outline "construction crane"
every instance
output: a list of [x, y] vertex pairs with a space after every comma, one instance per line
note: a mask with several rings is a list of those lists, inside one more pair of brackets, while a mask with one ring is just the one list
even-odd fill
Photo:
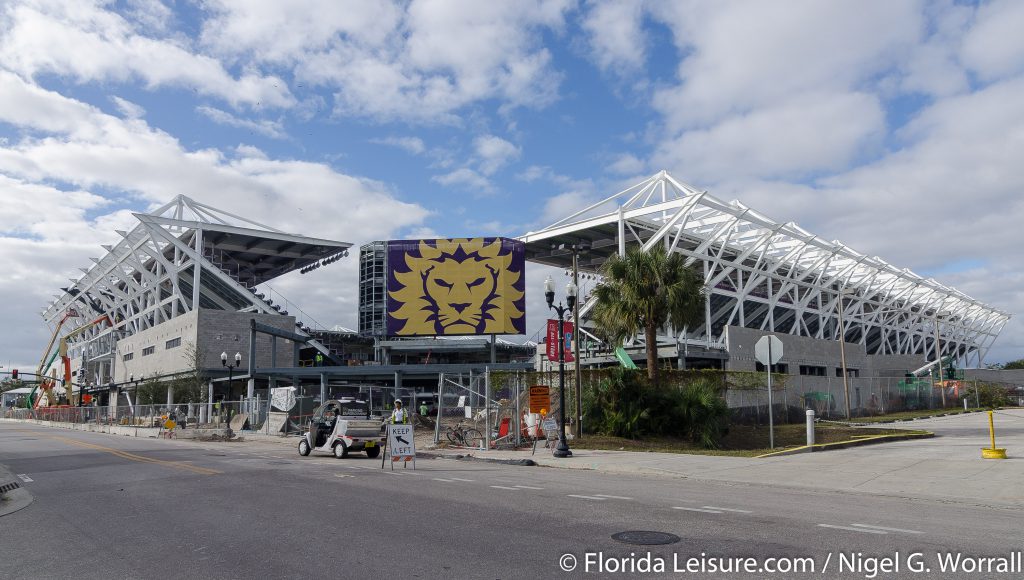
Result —
[[[51, 357], [51, 351], [63, 326], [69, 319], [80, 317], [79, 313], [73, 308], [69, 308], [58, 322], [51, 336], [51, 338], [43, 354], [35, 374], [37, 382], [43, 379], [45, 372], [52, 364], [59, 352], [54, 350]], [[40, 386], [38, 382], [27, 398], [27, 402], [35, 400], [36, 391]]]
[[76, 318], [80, 316], [78, 312], [73, 308], [69, 308], [58, 323], [44, 352], [36, 372], [36, 376], [42, 376], [52, 363], [58, 353], [54, 350], [51, 357], [51, 351], [56, 341], [65, 322], [71, 318]]
[[[94, 320], [74, 330], [61, 338], [55, 356], [59, 355], [63, 366], [63, 383], [68, 401], [72, 404], [76, 404], [73, 400], [73, 390], [71, 380], [71, 363], [67, 353], [69, 341], [92, 327], [105, 322], [109, 325], [113, 325], [108, 315], [102, 315]], [[43, 379], [40, 386], [44, 391], [43, 396], [34, 399], [33, 408], [38, 408], [44, 397], [46, 398], [48, 407], [54, 405], [57, 399], [51, 392], [56, 382], [56, 378], [49, 380]], [[38, 373], [41, 377], [49, 368], [49, 364]], [[36, 391], [33, 391], [29, 398], [31, 400]], [[54, 356], [50, 360], [52, 365]]]

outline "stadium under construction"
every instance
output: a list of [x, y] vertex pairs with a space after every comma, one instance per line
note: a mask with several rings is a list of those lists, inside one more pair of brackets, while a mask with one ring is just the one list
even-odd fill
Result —
[[[385, 323], [392, 265], [380, 242], [360, 240], [359, 312], [330, 313], [306, 304], [321, 317], [358, 319], [359, 331], [321, 324], [269, 285], [275, 278], [294, 271], [308, 273], [348, 257], [352, 243], [288, 233], [180, 196], [152, 212], [134, 214], [139, 223], [74, 279], [41, 313], [55, 336], [39, 365], [39, 374], [53, 373], [55, 342], [65, 341], [74, 399], [88, 392], [100, 406], [121, 404], [145, 380], [166, 380], [197, 371], [207, 378], [214, 398], [251, 397], [271, 386], [294, 385], [320, 397], [347, 386], [436, 387], [440, 374], [542, 368], [536, 343], [503, 339], [495, 332], [452, 338], [394, 336]], [[600, 267], [608, 257], [637, 245], [647, 248], [660, 244], [702, 268], [706, 289], [704, 324], [690, 328], [663, 328], [658, 337], [658, 358], [668, 365], [756, 371], [752, 344], [764, 334], [777, 334], [786, 342], [786, 355], [775, 371], [797, 375], [840, 376], [840, 362], [850, 377], [894, 377], [935, 365], [978, 366], [1010, 316], [939, 282], [860, 253], [837, 241], [826, 241], [791, 223], [778, 223], [737, 201], [724, 202], [663, 172], [544, 228], [517, 238], [528, 262], [561, 268], [591, 284], [600, 283]], [[580, 303], [581, 367], [617, 364], [610, 350], [591, 329], [587, 317], [595, 303], [584, 296]], [[626, 343], [624, 352], [642, 360], [643, 336]], [[234, 371], [236, 391], [226, 379]]]

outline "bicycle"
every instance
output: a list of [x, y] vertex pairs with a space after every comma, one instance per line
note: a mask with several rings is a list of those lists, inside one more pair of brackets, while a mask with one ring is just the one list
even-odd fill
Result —
[[459, 445], [467, 447], [482, 447], [484, 440], [482, 433], [476, 429], [472, 428], [465, 428], [463, 422], [459, 422], [455, 427], [448, 427], [445, 433], [445, 435], [449, 442], [454, 445]]

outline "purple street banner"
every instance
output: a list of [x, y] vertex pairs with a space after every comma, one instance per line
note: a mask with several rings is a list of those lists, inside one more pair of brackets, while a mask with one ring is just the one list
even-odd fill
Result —
[[512, 334], [526, 334], [525, 303], [525, 244], [515, 239], [494, 237], [388, 241], [387, 336], [434, 336]]

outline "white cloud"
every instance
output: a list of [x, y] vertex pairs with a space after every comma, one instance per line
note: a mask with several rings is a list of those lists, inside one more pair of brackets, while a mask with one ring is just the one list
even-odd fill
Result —
[[392, 137], [376, 139], [372, 139], [371, 142], [400, 148], [414, 155], [420, 155], [426, 151], [426, 147], [422, 139], [418, 137], [405, 136], [407, 137]]
[[519, 147], [499, 137], [492, 135], [484, 135], [474, 139], [474, 147], [479, 164], [480, 172], [488, 176], [493, 174], [499, 169], [511, 161], [518, 158], [521, 154]]
[[1012, 0], [998, 0], [979, 7], [975, 24], [963, 40], [962, 58], [967, 65], [984, 79], [989, 80], [1024, 71], [1024, 35], [1021, 30], [1024, 25], [1024, 3]]
[[112, 96], [111, 99], [121, 114], [125, 117], [131, 119], [136, 119], [144, 117], [146, 112], [144, 108], [132, 102], [117, 96]]
[[641, 0], [630, 0], [617, 2], [591, 2], [581, 25], [587, 36], [591, 57], [601, 69], [621, 74], [634, 72], [643, 66], [645, 58], [646, 37], [641, 29], [643, 13]]
[[904, 76], [901, 80], [900, 89], [906, 92], [919, 92], [929, 95], [946, 96], [967, 90], [969, 86], [968, 75], [961, 63], [958, 54], [962, 38], [973, 18], [974, 8], [960, 5], [955, 5], [948, 1], [926, 4], [924, 11], [927, 18], [927, 29], [932, 30], [931, 34], [918, 45], [912, 48], [905, 63], [901, 65]]
[[746, 115], [731, 117], [708, 129], [687, 131], [674, 140], [660, 143], [654, 155], [654, 165], [660, 167], [680, 167], [687, 179], [713, 183], [726, 178], [797, 176], [817, 171], [843, 169], [869, 143], [882, 135], [885, 128], [885, 116], [879, 101], [871, 95], [851, 93], [804, 95], [777, 106], [761, 108]]
[[286, 139], [287, 135], [280, 121], [272, 121], [264, 119], [258, 120], [252, 120], [237, 117], [225, 111], [213, 107], [205, 106], [198, 106], [196, 110], [214, 122], [218, 124], [224, 125], [247, 130], [275, 139]]
[[490, 180], [471, 169], [467, 168], [460, 168], [446, 174], [435, 176], [431, 178], [431, 180], [445, 186], [458, 186], [468, 189], [475, 189], [477, 195], [488, 194], [493, 193], [494, 187]]
[[246, 74], [233, 78], [217, 60], [190, 51], [189, 47], [173, 39], [158, 39], [139, 34], [130, 23], [120, 16], [104, 9], [106, 3], [90, 2], [58, 3], [41, 1], [22, 4], [8, 3], [0, 16], [0, 65], [25, 77], [32, 78], [48, 73], [69, 77], [79, 82], [127, 82], [140, 78], [150, 90], [167, 86], [192, 89], [203, 95], [215, 96], [235, 106], [266, 107], [287, 107], [295, 103], [285, 82], [276, 77]]
[[291, 66], [298, 81], [334, 91], [336, 115], [432, 124], [458, 124], [457, 111], [474, 102], [495, 98], [507, 107], [541, 107], [556, 99], [560, 75], [551, 68], [551, 54], [542, 44], [542, 32], [561, 29], [572, 2], [495, 2], [416, 0], [407, 4], [375, 2], [346, 3], [326, 7], [323, 3], [293, 0], [254, 6], [248, 3], [223, 0], [207, 4], [213, 16], [203, 24], [203, 44], [223, 58], [243, 63]]
[[605, 170], [609, 172], [621, 175], [635, 175], [643, 172], [646, 168], [646, 164], [636, 156], [630, 153], [624, 153], [617, 156], [610, 164], [606, 166]]
[[653, 4], [655, 16], [672, 29], [676, 43], [684, 55], [678, 67], [679, 85], [657, 91], [653, 103], [655, 109], [662, 113], [670, 132], [705, 125], [723, 117], [761, 107], [785, 102], [806, 92], [825, 93], [855, 90], [858, 85], [894, 67], [920, 37], [923, 18], [915, 2], [868, 1], [851, 3], [831, 3], [812, 0], [793, 0], [784, 11], [772, 3], [757, 2]]

